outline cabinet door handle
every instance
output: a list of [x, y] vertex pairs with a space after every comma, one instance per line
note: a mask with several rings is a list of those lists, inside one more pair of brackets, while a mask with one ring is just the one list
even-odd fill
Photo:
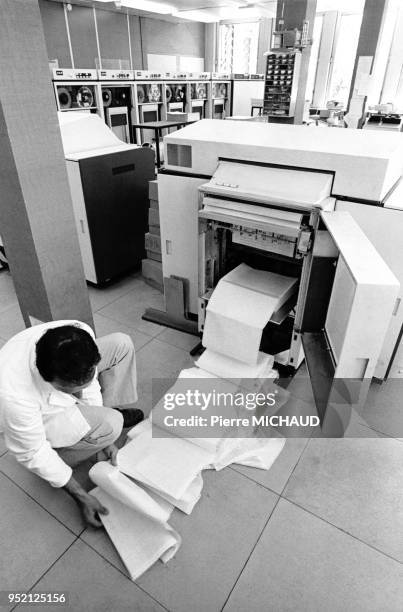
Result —
[[84, 222], [81, 218], [80, 220], [81, 231], [84, 235], [85, 231]]
[[166, 240], [166, 254], [168, 255], [172, 254], [172, 241], [170, 240]]
[[395, 306], [393, 311], [392, 316], [396, 316], [400, 306], [401, 302], [401, 298], [397, 298], [396, 301]]

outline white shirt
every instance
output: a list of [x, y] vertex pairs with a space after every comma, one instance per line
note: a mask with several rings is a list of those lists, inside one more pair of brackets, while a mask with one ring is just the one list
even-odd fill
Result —
[[35, 363], [36, 359], [35, 344], [47, 329], [64, 325], [74, 325], [83, 329], [95, 337], [92, 329], [83, 322], [66, 320], [47, 323], [31, 327], [21, 332], [8, 341], [0, 350], [0, 419], [4, 429], [6, 446], [21, 464], [47, 481], [54, 487], [63, 487], [72, 476], [72, 470], [60, 457], [54, 449], [74, 445], [91, 429], [78, 407], [79, 402], [90, 405], [103, 405], [100, 387], [96, 375], [90, 385], [83, 390], [81, 399], [57, 390], [41, 377]]

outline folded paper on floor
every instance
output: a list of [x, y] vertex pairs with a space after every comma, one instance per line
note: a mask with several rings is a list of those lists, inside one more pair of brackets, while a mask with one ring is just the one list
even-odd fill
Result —
[[109, 510], [108, 514], [99, 516], [110, 538], [117, 550], [129, 573], [132, 580], [136, 579], [159, 559], [165, 562], [172, 558], [180, 546], [181, 540], [180, 536], [167, 522], [172, 510], [173, 506], [161, 499], [157, 501], [158, 497], [150, 495], [122, 474], [116, 468], [105, 462], [99, 462], [92, 467], [89, 474], [94, 483], [98, 485], [91, 493]]

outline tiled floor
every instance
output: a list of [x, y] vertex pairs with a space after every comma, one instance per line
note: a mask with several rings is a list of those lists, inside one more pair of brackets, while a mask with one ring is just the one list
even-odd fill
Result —
[[[0, 590], [69, 591], [69, 605], [59, 610], [110, 612], [130, 611], [215, 612], [328, 612], [402, 612], [403, 606], [403, 441], [392, 438], [403, 422], [400, 389], [396, 381], [389, 381], [385, 386], [372, 388], [366, 418], [368, 425], [380, 432], [377, 439], [308, 440], [300, 438], [288, 440], [280, 457], [268, 472], [237, 466], [218, 473], [205, 472], [202, 498], [190, 517], [175, 511], [170, 522], [183, 536], [183, 544], [175, 558], [165, 565], [158, 563], [135, 583], [131, 582], [112, 545], [103, 531], [85, 528], [75, 504], [64, 491], [56, 490], [17, 465], [0, 440], [0, 519], [1, 539]], [[146, 285], [139, 276], [133, 276], [108, 289], [90, 291], [98, 336], [117, 330], [130, 334], [136, 345], [139, 383], [139, 404], [147, 413], [151, 405], [151, 377], [171, 377], [192, 362], [188, 351], [197, 343], [194, 337], [142, 321], [141, 316], [146, 306], [162, 307], [162, 295]], [[23, 327], [10, 276], [4, 270], [0, 275], [0, 345]], [[291, 389], [301, 401], [313, 402], [303, 367]], [[383, 404], [387, 414], [386, 424], [382, 414]]]

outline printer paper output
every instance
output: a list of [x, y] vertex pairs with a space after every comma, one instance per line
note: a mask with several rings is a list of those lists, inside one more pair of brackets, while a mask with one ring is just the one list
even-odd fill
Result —
[[209, 349], [250, 365], [257, 365], [262, 331], [274, 312], [278, 310], [288, 299], [297, 288], [297, 280], [292, 278], [264, 271], [254, 270], [243, 263], [220, 280], [209, 301], [207, 308], [203, 337], [203, 345]]

